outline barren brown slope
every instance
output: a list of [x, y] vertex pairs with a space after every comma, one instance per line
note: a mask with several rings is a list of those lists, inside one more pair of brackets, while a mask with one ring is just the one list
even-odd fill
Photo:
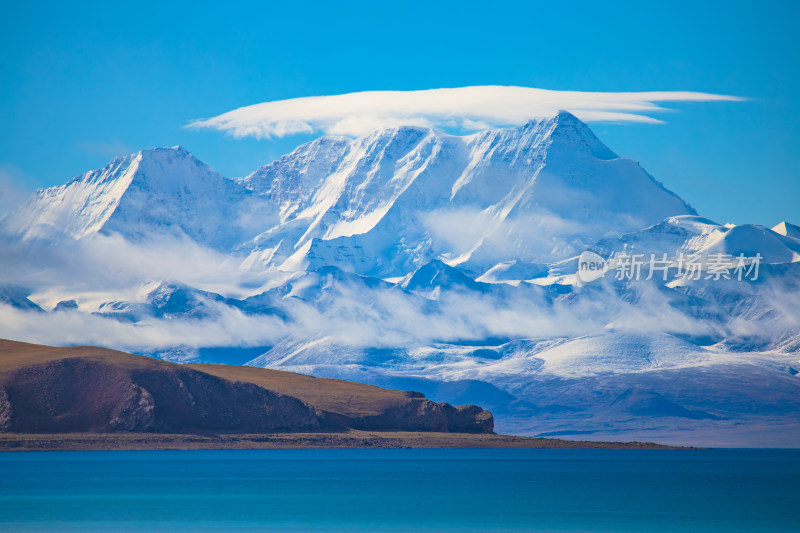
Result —
[[320, 378], [291, 372], [253, 367], [212, 364], [187, 364], [188, 367], [234, 381], [250, 382], [268, 389], [297, 397], [323, 410], [351, 416], [366, 416], [379, 414], [389, 408], [405, 404], [410, 397], [421, 397], [420, 393], [383, 389], [376, 386], [336, 379]]
[[396, 431], [442, 431], [483, 433], [492, 432], [492, 415], [476, 406], [455, 407], [426, 400], [421, 394], [390, 390], [338, 380], [326, 380], [280, 371], [220, 365], [180, 365], [137, 355], [95, 347], [49, 347], [0, 339], [0, 431], [27, 432], [106, 432], [110, 431], [189, 432], [217, 431], [237, 432], [302, 431], [344, 428]]
[[142, 356], [92, 347], [57, 348], [0, 340], [0, 430], [20, 432], [145, 431], [168, 432], [248, 431], [314, 430], [320, 428], [316, 409], [300, 400], [247, 383], [233, 382], [178, 365]]
[[493, 418], [491, 413], [473, 405], [467, 405], [454, 407], [445, 403], [437, 403], [427, 399], [419, 392], [389, 390], [369, 385], [335, 379], [320, 378], [289, 372], [253, 367], [207, 364], [190, 364], [189, 367], [233, 381], [249, 382], [265, 388], [301, 399], [322, 411], [324, 420], [351, 428], [363, 430], [422, 431], [443, 431], [477, 433], [490, 433], [493, 429]]
[[0, 376], [6, 372], [13, 371], [24, 365], [29, 365], [45, 363], [56, 360], [71, 358], [80, 358], [114, 364], [121, 367], [136, 368], [166, 368], [173, 365], [165, 361], [154, 359], [105, 348], [89, 346], [63, 347], [54, 347], [8, 340], [0, 338]]

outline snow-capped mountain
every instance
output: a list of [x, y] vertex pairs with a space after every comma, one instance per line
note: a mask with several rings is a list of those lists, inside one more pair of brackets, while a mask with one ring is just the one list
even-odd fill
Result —
[[[144, 150], [77, 177], [63, 186], [37, 191], [26, 205], [0, 221], [4, 262], [0, 271], [0, 336], [53, 344], [101, 344], [179, 361], [236, 362], [363, 381], [382, 386], [420, 390], [436, 400], [486, 404], [495, 411], [498, 430], [537, 434], [570, 434], [601, 438], [648, 438], [687, 443], [781, 444], [800, 435], [800, 243], [800, 228], [785, 221], [771, 229], [756, 225], [724, 225], [702, 217], [633, 161], [619, 158], [573, 115], [563, 113], [519, 127], [458, 136], [416, 126], [379, 130], [358, 138], [322, 137], [240, 179], [226, 179], [179, 147]], [[587, 249], [610, 262], [625, 254], [704, 257], [701, 273], [690, 279], [671, 263], [663, 276], [619, 279], [612, 270], [592, 283], [578, 277], [579, 254]], [[709, 258], [740, 255], [762, 259], [752, 278], [710, 276]]]
[[270, 202], [253, 194], [234, 181], [223, 177], [180, 147], [150, 149], [111, 161], [106, 167], [77, 176], [65, 185], [37, 191], [26, 205], [3, 220], [3, 230], [24, 240], [61, 241], [83, 239], [99, 233], [118, 233], [129, 239], [136, 240], [158, 234], [187, 237], [199, 243], [217, 248], [230, 248], [253, 234], [252, 215], [258, 212], [259, 226], [270, 221]]
[[744, 255], [750, 257], [760, 254], [764, 263], [790, 263], [800, 260], [800, 240], [780, 232], [781, 227], [785, 233], [787, 225], [784, 223], [772, 229], [757, 225], [747, 224], [737, 225], [722, 225], [698, 216], [674, 216], [666, 219], [652, 226], [636, 231], [601, 240], [591, 248], [604, 256], [630, 249], [645, 255], [666, 253], [671, 257], [681, 255], [698, 254], [706, 256], [717, 254], [726, 254], [734, 256]]
[[321, 138], [240, 180], [247, 189], [266, 195], [279, 205], [281, 222], [255, 238], [247, 265], [274, 265], [289, 270], [312, 269], [331, 264], [362, 274], [384, 277], [399, 277], [437, 257], [478, 276], [501, 261], [550, 261], [563, 258], [601, 237], [644, 227], [674, 215], [695, 214], [691, 207], [665, 188], [631, 160], [620, 159], [594, 136], [589, 127], [565, 111], [551, 119], [533, 121], [519, 128], [489, 131], [464, 137], [452, 136], [427, 128], [403, 127], [377, 131], [357, 139]]
[[459, 138], [426, 128], [402, 127], [377, 131], [354, 140], [325, 137], [304, 145], [288, 155], [239, 180], [227, 180], [180, 147], [148, 150], [110, 162], [105, 168], [82, 174], [63, 186], [38, 191], [28, 203], [3, 221], [6, 231], [25, 239], [79, 239], [99, 233], [119, 233], [131, 240], [158, 233], [184, 235], [206, 246], [249, 254], [244, 263], [249, 268], [277, 267], [291, 271], [335, 265], [345, 270], [382, 277], [400, 277], [436, 258], [478, 276], [503, 261], [548, 262], [567, 257], [599, 238], [649, 226], [669, 216], [694, 214], [693, 209], [630, 160], [619, 158], [596, 138], [589, 128], [566, 111], [551, 119], [533, 121], [519, 128], [494, 130]]

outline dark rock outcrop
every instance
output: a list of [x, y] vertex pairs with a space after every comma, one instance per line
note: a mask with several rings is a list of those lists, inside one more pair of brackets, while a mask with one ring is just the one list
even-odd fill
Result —
[[443, 404], [453, 410], [448, 415], [448, 427], [450, 432], [469, 433], [493, 433], [493, 414], [475, 405], [466, 405], [453, 407], [445, 404]]
[[13, 409], [11, 405], [5, 388], [0, 387], [0, 431], [8, 431], [10, 427], [13, 414]]
[[389, 408], [378, 414], [363, 417], [353, 416], [348, 418], [347, 425], [356, 429], [367, 430], [391, 430], [440, 432], [483, 433], [491, 433], [493, 429], [493, 418], [491, 413], [477, 406], [471, 405], [454, 407], [446, 403], [437, 403], [422, 397], [411, 397], [408, 402]]

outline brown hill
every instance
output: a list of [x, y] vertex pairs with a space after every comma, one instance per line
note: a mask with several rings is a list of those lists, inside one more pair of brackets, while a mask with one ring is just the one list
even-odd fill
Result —
[[493, 419], [491, 413], [473, 405], [454, 407], [445, 403], [437, 403], [427, 399], [419, 392], [389, 390], [369, 385], [344, 380], [320, 378], [290, 372], [241, 366], [205, 364], [189, 364], [191, 368], [233, 381], [248, 382], [270, 390], [298, 398], [320, 409], [327, 420], [355, 429], [369, 430], [463, 432], [474, 433], [491, 433], [493, 428]]
[[179, 433], [206, 432], [252, 433], [282, 431], [309, 431], [345, 428], [392, 431], [437, 431], [491, 433], [493, 426], [492, 414], [475, 406], [455, 407], [426, 400], [420, 393], [396, 391], [338, 380], [322, 379], [282, 371], [222, 365], [182, 365], [97, 347], [50, 347], [0, 339], [0, 432], [102, 432], [117, 431]]

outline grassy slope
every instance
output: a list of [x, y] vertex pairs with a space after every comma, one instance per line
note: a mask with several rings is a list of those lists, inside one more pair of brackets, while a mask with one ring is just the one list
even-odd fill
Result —
[[81, 358], [93, 361], [102, 362], [127, 369], [168, 369], [173, 365], [165, 361], [108, 349], [88, 346], [66, 347], [53, 347], [0, 339], [0, 376], [24, 366], [35, 365], [68, 358]]
[[406, 392], [383, 389], [375, 386], [335, 379], [317, 378], [311, 376], [290, 372], [252, 367], [209, 364], [188, 364], [191, 368], [233, 381], [250, 382], [267, 389], [296, 397], [320, 409], [352, 416], [363, 415], [377, 415], [389, 407], [405, 403], [409, 397]]

